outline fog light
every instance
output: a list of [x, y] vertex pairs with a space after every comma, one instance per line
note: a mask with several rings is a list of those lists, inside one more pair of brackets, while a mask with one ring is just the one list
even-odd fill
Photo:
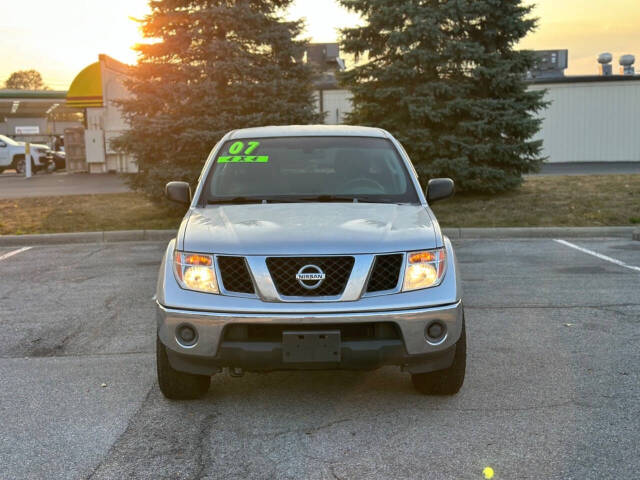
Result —
[[438, 340], [443, 337], [446, 331], [445, 326], [441, 323], [436, 321], [430, 324], [427, 328], [426, 333], [429, 340]]
[[194, 344], [197, 338], [197, 334], [194, 328], [188, 325], [182, 325], [177, 328], [177, 338], [180, 344], [189, 346]]

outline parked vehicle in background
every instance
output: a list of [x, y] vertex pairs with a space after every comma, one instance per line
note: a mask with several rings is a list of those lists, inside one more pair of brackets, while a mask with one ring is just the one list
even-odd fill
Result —
[[[15, 169], [17, 173], [23, 174], [26, 168], [25, 157], [25, 142], [18, 142], [7, 136], [0, 135], [0, 173], [6, 169]], [[30, 152], [32, 171], [45, 170], [51, 162], [52, 157], [51, 150], [46, 144], [30, 144]]]
[[55, 135], [52, 144], [52, 150], [56, 152], [59, 151], [63, 151], [64, 153], [64, 136], [62, 135]]
[[61, 170], [66, 168], [66, 154], [64, 150], [59, 150], [57, 151], [52, 151], [51, 153], [52, 161], [54, 165], [54, 169], [57, 170]]
[[190, 206], [175, 239], [170, 242], [161, 265], [156, 295], [157, 317], [157, 365], [160, 390], [167, 398], [194, 398], [206, 393], [212, 375], [226, 368], [236, 377], [247, 371], [339, 369], [372, 369], [393, 364], [410, 373], [416, 390], [428, 394], [456, 394], [461, 387], [465, 376], [466, 338], [461, 285], [453, 247], [441, 230], [428, 204], [451, 196], [455, 188], [451, 179], [430, 179], [426, 192], [422, 192], [415, 171], [402, 146], [386, 131], [373, 128], [338, 126], [293, 126], [256, 128], [232, 131], [215, 147], [205, 165], [194, 196], [186, 182], [169, 182], [166, 192], [169, 199]]

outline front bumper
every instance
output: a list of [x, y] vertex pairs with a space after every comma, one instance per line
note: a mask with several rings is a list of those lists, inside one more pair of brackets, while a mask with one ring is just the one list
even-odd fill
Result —
[[[157, 303], [158, 338], [166, 346], [170, 362], [175, 370], [200, 374], [212, 374], [224, 367], [235, 367], [250, 371], [263, 370], [330, 368], [345, 369], [371, 369], [386, 365], [399, 365], [414, 373], [418, 373], [443, 369], [451, 365], [455, 351], [455, 344], [460, 336], [463, 319], [462, 301], [447, 305], [425, 308], [371, 312], [266, 314], [251, 313], [247, 314], [185, 310], [169, 308]], [[265, 341], [231, 340], [225, 335], [225, 328], [239, 323], [250, 325], [278, 325], [293, 330], [312, 327], [320, 331], [329, 326], [361, 324], [377, 324], [383, 322], [395, 325], [399, 334], [396, 338], [375, 339], [371, 338], [341, 342], [340, 362], [292, 364], [283, 362], [283, 346], [280, 340]], [[435, 320], [446, 326], [446, 335], [437, 341], [428, 342], [424, 330]], [[178, 340], [177, 329], [183, 325], [189, 325], [197, 331], [197, 342], [192, 345], [184, 345]]]

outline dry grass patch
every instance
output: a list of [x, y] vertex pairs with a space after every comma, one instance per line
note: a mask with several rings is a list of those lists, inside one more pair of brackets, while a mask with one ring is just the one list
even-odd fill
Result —
[[[443, 227], [610, 226], [640, 224], [640, 175], [605, 175], [601, 176], [551, 176], [529, 177], [518, 191], [497, 195], [461, 195], [434, 205], [433, 209]], [[0, 200], [0, 234], [18, 234], [140, 229], [164, 229], [177, 228], [186, 208], [173, 208], [168, 205], [153, 203], [140, 193], [123, 193]]]
[[177, 228], [185, 210], [176, 210], [162, 205], [158, 205], [149, 200], [143, 195], [136, 193], [85, 195], [0, 200], [0, 234], [56, 233], [60, 232], [147, 229], [162, 229]]
[[544, 176], [528, 177], [519, 190], [501, 195], [458, 195], [453, 198], [434, 205], [433, 209], [443, 227], [535, 227], [558, 226], [619, 226], [640, 224], [640, 175], [605, 175], [599, 176], [585, 175], [583, 176]]

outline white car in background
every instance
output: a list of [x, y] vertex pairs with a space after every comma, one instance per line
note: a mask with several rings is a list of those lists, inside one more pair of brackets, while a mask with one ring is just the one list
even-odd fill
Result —
[[[21, 174], [25, 172], [26, 163], [25, 160], [25, 142], [19, 142], [0, 134], [0, 173], [6, 169], [14, 169]], [[50, 162], [51, 158], [51, 150], [47, 145], [30, 143], [30, 151], [32, 170], [34, 172], [38, 170], [46, 169]]]

